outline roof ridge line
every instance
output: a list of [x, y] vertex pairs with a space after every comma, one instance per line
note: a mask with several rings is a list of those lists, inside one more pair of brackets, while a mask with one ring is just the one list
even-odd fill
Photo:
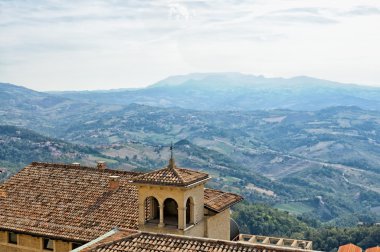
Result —
[[139, 174], [141, 175], [135, 176], [133, 179], [132, 177], [132, 181], [134, 180], [138, 180], [140, 177], [155, 173], [156, 172], [160, 170], [163, 170], [168, 168], [169, 167], [166, 167], [162, 168], [158, 170], [154, 170], [144, 173]]
[[172, 169], [176, 176], [178, 176], [181, 182], [181, 183], [185, 183], [185, 182], [182, 176], [178, 173], [177, 169], [181, 169], [180, 168], [174, 167], [174, 169]]

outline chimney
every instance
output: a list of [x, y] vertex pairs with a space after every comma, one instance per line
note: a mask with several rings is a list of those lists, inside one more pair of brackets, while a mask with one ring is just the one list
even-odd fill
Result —
[[120, 176], [109, 176], [109, 188], [110, 190], [115, 191], [119, 188], [120, 184]]
[[100, 170], [105, 170], [107, 166], [106, 167], [106, 162], [104, 161], [98, 161], [97, 164], [97, 168]]

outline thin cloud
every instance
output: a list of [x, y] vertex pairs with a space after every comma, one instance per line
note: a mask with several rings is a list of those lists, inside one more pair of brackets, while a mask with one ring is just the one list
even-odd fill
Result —
[[275, 13], [304, 13], [313, 14], [315, 15], [320, 14], [321, 10], [324, 10], [322, 9], [317, 7], [315, 8], [293, 8], [281, 10], [274, 12]]
[[298, 23], [319, 24], [325, 25], [326, 24], [334, 24], [338, 23], [338, 20], [321, 16], [313, 15], [273, 15], [271, 16], [263, 16], [258, 18], [258, 19], [266, 21], [281, 23], [294, 23], [292, 24]]
[[380, 9], [375, 7], [369, 6], [356, 6], [356, 7], [352, 9], [349, 11], [342, 13], [342, 15], [347, 16], [361, 16], [376, 15], [380, 15]]

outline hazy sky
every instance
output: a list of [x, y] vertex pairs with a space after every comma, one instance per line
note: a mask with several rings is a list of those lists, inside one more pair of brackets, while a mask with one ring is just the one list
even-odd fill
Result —
[[104, 89], [145, 86], [168, 76], [193, 72], [239, 72], [270, 76], [286, 77], [305, 75], [339, 81], [380, 86], [380, 0], [217, 0], [171, 1], [151, 0], [0, 0], [0, 82], [9, 82], [40, 90]]

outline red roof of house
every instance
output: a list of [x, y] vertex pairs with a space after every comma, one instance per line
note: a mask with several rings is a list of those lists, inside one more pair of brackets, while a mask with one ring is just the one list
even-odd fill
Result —
[[377, 247], [374, 247], [366, 249], [366, 251], [364, 252], [380, 252], [380, 247], [379, 246], [375, 246]]
[[339, 247], [338, 252], [362, 252], [362, 249], [359, 247], [351, 243], [345, 245], [343, 245]]

